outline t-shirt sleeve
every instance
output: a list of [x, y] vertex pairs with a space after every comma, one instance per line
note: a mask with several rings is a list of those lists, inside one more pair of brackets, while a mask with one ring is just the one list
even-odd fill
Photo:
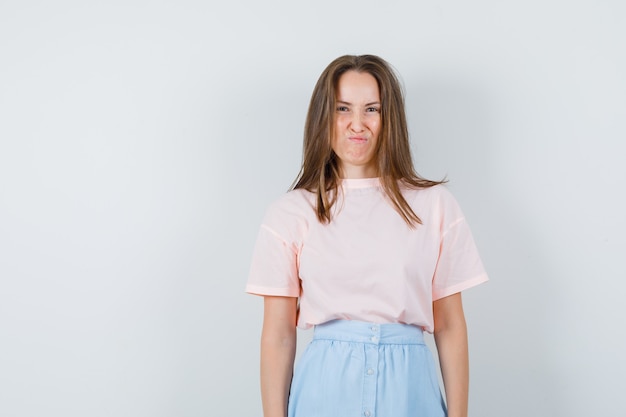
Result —
[[487, 281], [488, 278], [470, 229], [458, 204], [452, 195], [445, 190], [442, 200], [441, 235], [439, 256], [433, 280], [433, 301], [462, 291]]
[[298, 224], [292, 213], [286, 212], [278, 205], [274, 203], [268, 210], [259, 231], [254, 249], [246, 288], [246, 292], [259, 295], [281, 296], [300, 297], [300, 283], [298, 271], [298, 255], [299, 251]]

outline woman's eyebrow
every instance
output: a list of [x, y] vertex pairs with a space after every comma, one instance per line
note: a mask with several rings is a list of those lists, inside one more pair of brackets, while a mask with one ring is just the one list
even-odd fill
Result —
[[[366, 103], [365, 106], [380, 105], [380, 102], [378, 101], [373, 101], [375, 102]], [[341, 104], [352, 105], [352, 103], [345, 101], [341, 100], [337, 100], [337, 104]]]

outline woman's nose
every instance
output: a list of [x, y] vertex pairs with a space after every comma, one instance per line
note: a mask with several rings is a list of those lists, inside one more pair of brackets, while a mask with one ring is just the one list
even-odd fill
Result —
[[364, 125], [361, 118], [362, 117], [358, 112], [354, 112], [352, 116], [350, 123], [350, 129], [355, 132], [360, 132], [364, 130]]

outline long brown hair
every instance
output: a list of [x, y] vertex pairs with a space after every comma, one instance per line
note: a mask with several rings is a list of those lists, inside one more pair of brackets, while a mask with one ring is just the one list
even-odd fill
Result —
[[371, 74], [377, 81], [381, 102], [381, 116], [382, 124], [376, 157], [382, 187], [393, 206], [411, 228], [422, 223], [401, 194], [399, 182], [411, 188], [422, 188], [429, 187], [446, 182], [428, 180], [419, 176], [414, 169], [410, 148], [403, 93], [396, 75], [390, 65], [380, 57], [372, 55], [344, 55], [332, 61], [322, 73], [317, 82], [312, 94], [305, 125], [303, 148], [303, 159], [301, 169], [291, 189], [304, 189], [317, 194], [316, 212], [320, 222], [327, 223], [331, 221], [331, 209], [337, 199], [337, 191], [340, 180], [338, 158], [331, 146], [331, 139], [334, 133], [334, 124], [337, 86], [341, 75], [348, 71], [365, 72]]

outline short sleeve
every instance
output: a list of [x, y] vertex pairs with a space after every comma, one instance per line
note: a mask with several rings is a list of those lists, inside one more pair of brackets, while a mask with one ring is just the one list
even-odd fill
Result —
[[287, 296], [296, 297], [300, 296], [300, 288], [297, 270], [296, 253], [290, 244], [265, 225], [261, 225], [252, 259], [248, 281], [246, 287], [246, 292], [261, 295]]
[[433, 301], [462, 291], [487, 281], [488, 278], [470, 229], [458, 204], [451, 194], [447, 193], [442, 200], [442, 216], [440, 250], [433, 281]]
[[300, 208], [292, 203], [293, 196], [288, 196], [270, 206], [260, 227], [252, 257], [249, 275], [246, 287], [246, 292], [259, 295], [299, 297], [301, 290], [298, 268], [298, 260], [302, 238], [302, 222], [298, 213]]

